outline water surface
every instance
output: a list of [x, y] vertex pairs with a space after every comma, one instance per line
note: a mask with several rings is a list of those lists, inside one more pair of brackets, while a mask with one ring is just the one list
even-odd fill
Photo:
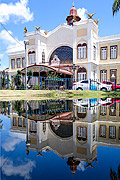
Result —
[[1, 139], [1, 179], [5, 180], [8, 179], [12, 180], [17, 179], [42, 179], [46, 180], [50, 179], [52, 180], [81, 179], [104, 180], [111, 179], [116, 176], [120, 180], [120, 99], [108, 98], [110, 99], [98, 99], [58, 100], [32, 101], [18, 101], [0, 102], [0, 123], [1, 131], [0, 129]]

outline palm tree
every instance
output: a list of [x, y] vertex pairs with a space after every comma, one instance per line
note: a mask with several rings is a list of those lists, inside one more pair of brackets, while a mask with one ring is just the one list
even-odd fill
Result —
[[113, 15], [113, 16], [119, 11], [120, 7], [120, 0], [115, 0], [112, 7]]

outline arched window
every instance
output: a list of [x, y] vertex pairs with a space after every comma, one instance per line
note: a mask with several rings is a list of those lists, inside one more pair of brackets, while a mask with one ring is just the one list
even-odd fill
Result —
[[93, 60], [96, 60], [96, 46], [93, 46]]
[[81, 44], [78, 44], [77, 49], [77, 53], [78, 59], [86, 59], [87, 57], [87, 44], [85, 43]]
[[100, 76], [101, 82], [108, 80], [107, 79], [107, 70], [104, 69], [100, 71]]
[[59, 47], [54, 51], [53, 52], [51, 56], [50, 55], [50, 60], [49, 61], [51, 65], [51, 62], [54, 58], [56, 55], [60, 61], [60, 64], [72, 64], [73, 62], [73, 49], [71, 47], [67, 46], [61, 46]]
[[87, 139], [87, 128], [82, 126], [78, 126], [77, 129], [77, 139], [80, 141], [86, 141]]
[[42, 55], [42, 63], [45, 63], [45, 52], [43, 50]]
[[35, 64], [36, 63], [35, 58], [35, 51], [32, 50], [28, 52], [29, 60], [29, 65]]
[[78, 81], [85, 80], [87, 79], [87, 72], [85, 68], [83, 67], [81, 68], [79, 68], [77, 72], [77, 75]]
[[46, 122], [43, 122], [43, 131], [45, 134], [46, 130]]

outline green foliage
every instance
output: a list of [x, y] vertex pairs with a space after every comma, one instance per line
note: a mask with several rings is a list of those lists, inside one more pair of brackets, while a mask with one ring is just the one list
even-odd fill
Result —
[[33, 90], [37, 90], [41, 89], [41, 85], [39, 84], [40, 85], [35, 85], [33, 86]]
[[7, 87], [6, 84], [7, 86], [7, 81], [11, 81], [8, 79], [6, 79], [8, 78], [4, 76], [2, 79], [2, 88], [7, 88]]
[[17, 72], [17, 75], [21, 75], [21, 71], [19, 69]]
[[21, 88], [24, 90], [25, 88], [25, 84], [22, 82]]
[[27, 76], [33, 76], [33, 72], [31, 70], [27, 72]]
[[113, 15], [113, 16], [119, 11], [120, 7], [120, 0], [115, 0], [112, 7]]
[[21, 115], [22, 111], [22, 102], [20, 101], [15, 101], [14, 108], [14, 110], [16, 110], [19, 116]]
[[19, 70], [18, 69], [17, 73], [14, 78], [15, 85], [17, 86], [17, 89], [21, 89], [21, 71]]
[[52, 72], [48, 71], [48, 77], [51, 78], [60, 78], [62, 74], [63, 73], [59, 73], [59, 74], [55, 72]]
[[33, 72], [31, 70], [27, 72], [28, 80], [27, 79], [27, 84], [28, 84], [31, 78], [32, 75], [33, 77]]

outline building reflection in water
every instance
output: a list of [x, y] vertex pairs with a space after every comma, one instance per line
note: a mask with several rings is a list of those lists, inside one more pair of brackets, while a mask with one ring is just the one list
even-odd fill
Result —
[[23, 133], [26, 134], [26, 152], [28, 156], [30, 151], [36, 151], [36, 156], [43, 156], [42, 152], [48, 152], [51, 150], [64, 159], [67, 158], [67, 163], [73, 175], [77, 170], [78, 165], [82, 162], [86, 162], [86, 168], [90, 167], [94, 169], [93, 162], [97, 162], [97, 146], [102, 146], [115, 147], [120, 148], [120, 99], [107, 98], [109, 99], [88, 99], [66, 100], [56, 100], [34, 101], [26, 101], [0, 102], [0, 113], [6, 115], [11, 118], [11, 132]]

